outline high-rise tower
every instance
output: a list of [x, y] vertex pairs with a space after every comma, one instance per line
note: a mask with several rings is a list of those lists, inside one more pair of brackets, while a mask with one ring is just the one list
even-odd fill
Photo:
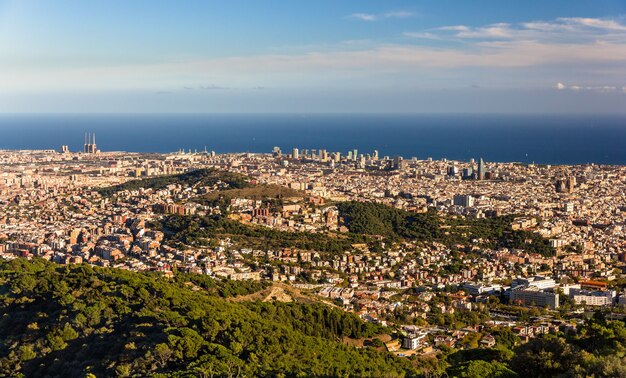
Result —
[[477, 177], [478, 180], [484, 180], [485, 178], [485, 169], [484, 162], [482, 158], [480, 158], [478, 166]]

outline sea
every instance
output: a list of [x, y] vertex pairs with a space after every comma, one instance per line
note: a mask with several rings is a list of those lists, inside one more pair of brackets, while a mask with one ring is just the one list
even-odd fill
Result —
[[344, 153], [355, 149], [365, 154], [378, 150], [380, 156], [400, 156], [404, 158], [465, 160], [482, 158], [486, 161], [550, 164], [599, 164], [626, 165], [626, 115], [608, 115], [432, 114], [0, 114], [0, 149], [59, 149], [61, 145], [68, 145], [71, 151], [81, 151], [86, 131], [95, 134], [98, 148], [103, 151], [155, 152], [164, 153], [180, 151], [251, 152], [270, 153], [274, 147], [280, 147], [284, 153], [291, 153], [293, 147], [301, 149], [323, 149]]

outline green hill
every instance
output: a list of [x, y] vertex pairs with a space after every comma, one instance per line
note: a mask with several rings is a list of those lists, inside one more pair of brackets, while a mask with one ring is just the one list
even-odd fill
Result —
[[221, 215], [203, 216], [187, 216], [171, 215], [150, 223], [150, 227], [164, 232], [166, 243], [178, 246], [188, 245], [197, 246], [208, 245], [211, 238], [223, 238], [227, 237], [242, 247], [251, 248], [276, 249], [283, 248], [295, 248], [307, 250], [314, 250], [332, 255], [351, 249], [352, 243], [362, 243], [368, 240], [366, 236], [356, 234], [338, 235], [331, 233], [325, 234], [321, 233], [293, 232], [277, 230], [266, 227], [238, 222]]
[[[234, 303], [221, 297], [230, 293], [246, 293], [262, 289], [263, 285], [214, 281], [202, 277], [189, 284], [189, 275], [179, 275], [171, 280], [158, 273], [138, 273], [120, 270], [95, 268], [86, 265], [62, 266], [39, 260], [31, 261], [17, 259], [10, 261], [0, 261], [0, 376], [59, 377], [81, 377], [91, 373], [97, 376], [173, 376], [177, 377], [296, 376], [403, 376], [413, 371], [410, 362], [370, 348], [359, 349], [340, 343], [342, 337], [369, 337], [381, 331], [378, 327], [366, 324], [353, 315], [322, 305], [310, 305], [295, 303]], [[229, 290], [219, 290], [226, 285]]]
[[159, 176], [133, 180], [114, 186], [96, 189], [103, 197], [109, 197], [121, 191], [128, 190], [137, 190], [141, 188], [146, 189], [161, 190], [172, 184], [178, 184], [184, 187], [199, 186], [212, 186], [220, 182], [226, 184], [226, 189], [238, 189], [245, 188], [250, 186], [245, 176], [235, 173], [213, 169], [198, 169], [180, 174]]
[[237, 188], [213, 192], [201, 196], [197, 201], [208, 204], [212, 204], [220, 202], [228, 202], [232, 199], [237, 198], [243, 198], [255, 200], [280, 199], [284, 199], [298, 197], [303, 197], [307, 194], [301, 191], [292, 189], [275, 184], [257, 184], [242, 188]]
[[483, 246], [491, 248], [501, 248], [522, 249], [530, 253], [538, 253], [545, 256], [553, 256], [556, 252], [550, 245], [549, 240], [532, 231], [520, 230], [512, 230], [511, 223], [516, 219], [514, 215], [475, 219], [467, 218], [459, 218], [438, 214], [433, 210], [421, 214], [417, 214], [378, 203], [349, 201], [337, 204], [339, 215], [351, 233], [363, 235], [379, 235], [392, 240], [401, 238], [412, 240], [431, 242], [435, 241], [450, 246], [458, 244], [467, 245], [475, 245], [474, 240], [480, 239]]
[[436, 213], [432, 211], [422, 214], [417, 214], [398, 209], [382, 204], [370, 202], [365, 203], [363, 202], [349, 201], [351, 202], [342, 202], [337, 205], [339, 212], [350, 232], [360, 234], [379, 235], [387, 237], [399, 237], [422, 240], [429, 240], [436, 239], [440, 233], [440, 220]]

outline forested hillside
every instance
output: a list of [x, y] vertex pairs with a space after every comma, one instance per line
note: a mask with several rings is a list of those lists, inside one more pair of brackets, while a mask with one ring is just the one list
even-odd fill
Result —
[[[212, 292], [188, 282], [183, 275], [170, 280], [157, 273], [138, 273], [119, 270], [94, 268], [86, 265], [61, 266], [39, 260], [31, 261], [17, 259], [9, 262], [0, 260], [0, 375], [7, 376], [20, 373], [30, 377], [80, 377], [92, 372], [97, 376], [149, 376], [157, 374], [180, 377], [243, 376], [340, 376], [348, 374], [355, 376], [403, 376], [412, 371], [411, 362], [370, 348], [357, 349], [340, 343], [341, 336], [356, 337], [370, 336], [380, 330], [340, 310], [321, 305], [258, 303], [233, 303], [220, 297], [221, 290]], [[249, 292], [261, 288], [242, 284], [241, 292]], [[224, 282], [215, 282], [216, 288], [222, 286]]]
[[359, 202], [351, 201], [338, 204], [339, 213], [351, 233], [366, 235], [379, 235], [392, 240], [402, 238], [421, 241], [435, 241], [451, 246], [455, 244], [468, 244], [479, 239], [486, 247], [523, 249], [528, 252], [550, 256], [554, 254], [554, 250], [550, 245], [548, 240], [533, 232], [521, 230], [511, 230], [511, 224], [516, 217], [511, 215], [492, 218], [473, 219], [439, 215], [433, 209], [420, 215], [385, 205], [371, 202]]
[[435, 240], [441, 235], [440, 227], [441, 221], [435, 212], [431, 211], [421, 214], [411, 213], [385, 205], [371, 202], [366, 203], [362, 202], [351, 201], [338, 204], [338, 209], [340, 215], [351, 232], [359, 234], [381, 235], [389, 238], [394, 237], [400, 237], [412, 239], [427, 240]]
[[217, 170], [218, 169], [198, 169], [180, 174], [151, 177], [147, 178], [132, 180], [122, 184], [98, 189], [97, 190], [101, 195], [106, 197], [111, 196], [118, 192], [126, 190], [136, 190], [141, 188], [159, 190], [164, 188], [172, 184], [178, 184], [184, 187], [189, 187], [197, 185], [204, 186], [212, 186], [220, 182], [224, 183], [227, 189], [238, 189], [245, 188], [250, 186], [245, 176], [235, 173]]
[[342, 337], [359, 338], [370, 337], [383, 331], [380, 327], [364, 323], [353, 315], [321, 304], [243, 302], [235, 303], [222, 298], [229, 295], [250, 293], [262, 289], [263, 285], [240, 282], [212, 280], [204, 276], [178, 275], [171, 280], [158, 273], [139, 273], [120, 270], [95, 268], [86, 265], [62, 266], [39, 260], [16, 259], [11, 261], [0, 261], [0, 376], [55, 377], [155, 376], [168, 377], [319, 376], [392, 377], [396, 376], [505, 377], [626, 377], [626, 327], [622, 320], [606, 320], [600, 312], [581, 325], [576, 333], [541, 336], [523, 344], [509, 331], [494, 334], [498, 343], [495, 349], [445, 350], [435, 358], [399, 358], [369, 347], [358, 349], [340, 342]]
[[347, 235], [329, 234], [318, 234], [302, 232], [292, 232], [277, 230], [262, 226], [238, 222], [221, 215], [203, 216], [188, 216], [170, 215], [151, 223], [151, 227], [163, 231], [167, 242], [174, 245], [182, 244], [196, 246], [206, 245], [213, 238], [229, 238], [243, 247], [269, 249], [290, 247], [329, 253], [340, 253], [351, 248], [352, 243], [361, 243], [368, 240], [366, 236], [352, 233]]

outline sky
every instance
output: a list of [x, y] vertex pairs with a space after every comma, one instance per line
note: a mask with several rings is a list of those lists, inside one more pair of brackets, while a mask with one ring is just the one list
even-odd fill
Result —
[[317, 0], [142, 1], [0, 0], [0, 113], [161, 113], [165, 112], [224, 113], [626, 113], [626, 1], [551, 0], [500, 1], [435, 0], [421, 1]]

